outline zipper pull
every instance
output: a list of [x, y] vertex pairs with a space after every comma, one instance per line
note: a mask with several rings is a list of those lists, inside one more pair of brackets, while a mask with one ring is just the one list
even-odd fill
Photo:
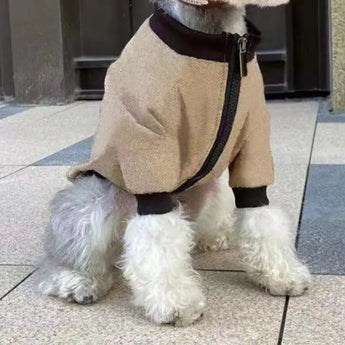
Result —
[[247, 51], [247, 45], [248, 41], [246, 37], [243, 36], [239, 38], [238, 43], [239, 56], [240, 72], [241, 78], [246, 76], [248, 75], [247, 64], [247, 57], [246, 59]]

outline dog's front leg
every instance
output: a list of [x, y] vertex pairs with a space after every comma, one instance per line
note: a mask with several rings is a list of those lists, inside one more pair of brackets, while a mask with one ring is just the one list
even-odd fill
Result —
[[273, 183], [273, 163], [270, 145], [270, 117], [265, 105], [262, 78], [257, 83], [256, 93], [253, 97], [256, 101], [248, 115], [243, 128], [243, 136], [240, 150], [230, 166], [230, 184], [233, 188], [237, 208], [235, 226], [235, 234], [245, 268], [249, 275], [256, 283], [265, 288], [275, 295], [301, 295], [309, 285], [311, 278], [307, 267], [300, 262], [297, 256], [289, 220], [283, 212], [270, 206], [265, 187]]
[[288, 218], [282, 211], [269, 206], [239, 209], [235, 211], [237, 218], [235, 224], [237, 239], [244, 267], [251, 279], [261, 286], [267, 288], [270, 293], [274, 295], [287, 295], [294, 296], [302, 294], [308, 287], [311, 281], [311, 277], [307, 267], [300, 262], [297, 256], [293, 238]]
[[147, 316], [157, 323], [173, 323], [178, 326], [185, 326], [192, 323], [201, 317], [205, 309], [205, 298], [200, 286], [197, 273], [192, 269], [190, 252], [193, 246], [193, 231], [189, 222], [184, 218], [182, 207], [180, 206], [169, 212], [162, 214], [148, 214], [138, 215], [129, 221], [124, 238], [124, 254], [122, 264], [125, 276], [128, 280], [134, 294], [134, 303], [138, 306], [144, 307]]

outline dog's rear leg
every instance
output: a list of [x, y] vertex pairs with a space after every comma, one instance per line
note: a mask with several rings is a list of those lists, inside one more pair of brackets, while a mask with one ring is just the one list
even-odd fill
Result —
[[194, 221], [196, 226], [196, 241], [200, 250], [205, 251], [216, 251], [229, 249], [231, 242], [231, 238], [233, 227], [233, 223], [232, 214], [234, 206], [234, 198], [228, 183], [228, 173], [226, 172], [219, 178], [211, 179], [208, 183], [197, 186], [186, 191], [180, 196], [181, 200], [186, 206]]
[[115, 219], [116, 215], [115, 199], [116, 189], [109, 181], [93, 176], [82, 178], [70, 187], [58, 193], [52, 203], [52, 216], [46, 232], [45, 247], [48, 256], [47, 262], [42, 268], [42, 273], [39, 286], [41, 292], [47, 295], [53, 295], [83, 304], [94, 302], [105, 294], [113, 284], [113, 248], [117, 235]]
[[201, 290], [197, 274], [192, 268], [190, 252], [193, 246], [193, 231], [188, 221], [184, 219], [181, 207], [165, 214], [136, 216], [129, 223], [124, 237], [125, 251], [122, 264], [125, 276], [128, 280], [134, 294], [134, 303], [138, 306], [144, 307], [147, 315], [156, 323], [173, 323], [178, 326], [185, 326], [199, 319], [203, 314], [205, 307], [205, 298]]

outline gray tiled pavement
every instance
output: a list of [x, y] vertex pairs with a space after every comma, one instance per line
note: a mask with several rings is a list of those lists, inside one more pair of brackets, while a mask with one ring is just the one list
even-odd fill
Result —
[[309, 294], [295, 299], [290, 299], [286, 321], [283, 341], [283, 345], [330, 345], [335, 344], [339, 345], [344, 344], [345, 326], [344, 320], [345, 318], [345, 300], [344, 296], [345, 284], [345, 276], [332, 276], [322, 275], [320, 276], [314, 276], [314, 285]]
[[60, 166], [76, 165], [86, 161], [89, 159], [92, 143], [93, 137], [90, 137], [57, 152], [34, 163], [34, 165], [38, 166], [42, 165], [51, 166], [55, 166], [62, 165]]
[[9, 116], [16, 115], [29, 109], [31, 108], [27, 106], [21, 106], [8, 104], [4, 104], [4, 105], [0, 107], [0, 119], [4, 119], [4, 118]]
[[0, 330], [2, 345], [13, 344], [116, 344], [144, 345], [151, 344], [179, 344], [183, 345], [230, 344], [236, 345], [251, 344], [276, 344], [280, 326], [281, 318], [284, 307], [284, 298], [274, 298], [253, 286], [242, 273], [221, 272], [203, 272], [202, 277], [209, 303], [209, 308], [203, 320], [199, 323], [186, 328], [174, 328], [170, 326], [156, 326], [151, 324], [143, 316], [141, 312], [131, 307], [129, 291], [121, 279], [115, 283], [115, 287], [106, 298], [93, 305], [85, 307], [66, 303], [52, 298], [45, 298], [38, 295], [33, 288], [35, 277], [31, 277], [5, 298], [0, 309]]
[[345, 206], [345, 165], [311, 165], [309, 175], [305, 199], [305, 205], [301, 221], [299, 242], [298, 243], [298, 250], [301, 256], [309, 265], [313, 273], [330, 274], [340, 274], [345, 276], [345, 218], [344, 214]]
[[[316, 277], [313, 288], [303, 297], [289, 300], [284, 313], [285, 298], [277, 298], [267, 295], [248, 282], [243, 273], [233, 272], [240, 269], [236, 251], [198, 254], [194, 259], [194, 266], [200, 269], [210, 306], [202, 322], [186, 329], [153, 326], [129, 302], [129, 291], [120, 277], [109, 295], [97, 304], [87, 307], [68, 304], [52, 298], [43, 298], [37, 294], [34, 283], [37, 272], [30, 276], [43, 257], [41, 238], [48, 216], [48, 204], [53, 195], [67, 183], [64, 177], [68, 167], [87, 158], [98, 117], [98, 102], [80, 102], [66, 106], [28, 108], [0, 119], [0, 229], [0, 304], [0, 344], [212, 344], [245, 344], [266, 345], [277, 344], [280, 336], [285, 345], [304, 344], [342, 344], [345, 335], [344, 324], [345, 286], [343, 225], [345, 218], [343, 177], [345, 173], [345, 147], [342, 143], [345, 123], [323, 112], [316, 123], [319, 105], [317, 101], [295, 102], [269, 102], [269, 108], [272, 114], [272, 145], [276, 169], [276, 184], [269, 189], [272, 202], [290, 212], [297, 233], [311, 152], [312, 160], [303, 208], [299, 239], [299, 250], [315, 272], [324, 274]], [[6, 109], [7, 103], [0, 110]]]
[[345, 114], [335, 115], [331, 115], [327, 114], [329, 115], [319, 115], [318, 118], [318, 122], [321, 123], [345, 123]]

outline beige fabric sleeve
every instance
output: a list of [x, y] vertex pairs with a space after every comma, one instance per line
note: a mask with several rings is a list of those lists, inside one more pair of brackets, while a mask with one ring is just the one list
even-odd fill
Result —
[[250, 95], [250, 102], [251, 106], [242, 131], [242, 141], [239, 152], [229, 167], [230, 171], [230, 185], [234, 188], [253, 188], [265, 186], [272, 184], [274, 180], [273, 173], [273, 164], [270, 143], [270, 115], [267, 109], [264, 94], [264, 87], [261, 73], [256, 60], [249, 66], [250, 76], [250, 85], [252, 85]]
[[230, 185], [234, 188], [252, 188], [266, 186], [272, 184], [274, 180], [273, 173], [273, 165], [270, 144], [270, 117], [266, 109], [258, 109], [249, 114], [243, 129], [244, 133], [244, 140], [239, 153], [229, 167], [230, 171]]

